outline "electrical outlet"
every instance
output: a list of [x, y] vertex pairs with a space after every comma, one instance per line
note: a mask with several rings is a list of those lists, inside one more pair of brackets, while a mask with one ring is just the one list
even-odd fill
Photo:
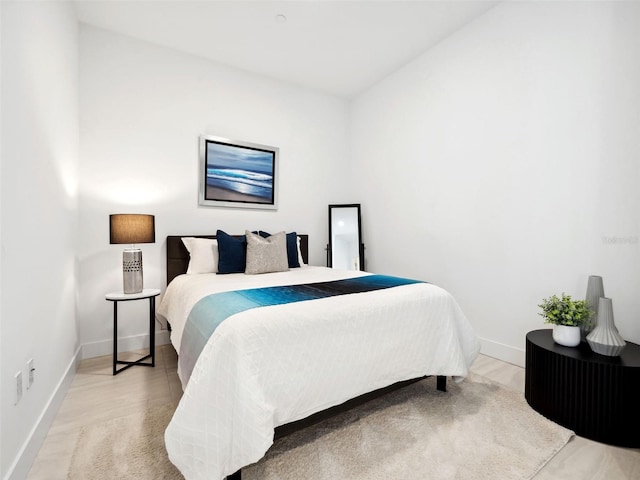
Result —
[[35, 373], [34, 363], [33, 359], [29, 359], [27, 362], [27, 373], [28, 379], [26, 389], [27, 387], [27, 391], [31, 387], [34, 381], [34, 377]]
[[14, 405], [17, 405], [20, 401], [22, 397], [23, 390], [22, 385], [22, 372], [18, 371], [14, 376], [16, 383], [16, 392], [15, 401]]

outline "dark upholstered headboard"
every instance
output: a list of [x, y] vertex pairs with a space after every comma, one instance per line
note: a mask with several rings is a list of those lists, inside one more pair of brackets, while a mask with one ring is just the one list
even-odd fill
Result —
[[[186, 273], [188, 266], [190, 257], [188, 251], [181, 240], [184, 237], [190, 237], [216, 239], [216, 235], [182, 235], [178, 236], [167, 236], [166, 265], [167, 285], [178, 275]], [[299, 234], [300, 242], [300, 249], [304, 262], [308, 264], [308, 235]], [[239, 235], [235, 237], [241, 237]]]

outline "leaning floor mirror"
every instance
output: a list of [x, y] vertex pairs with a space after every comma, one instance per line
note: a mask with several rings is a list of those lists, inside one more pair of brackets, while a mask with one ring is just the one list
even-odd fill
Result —
[[329, 267], [349, 270], [364, 270], [364, 244], [362, 243], [361, 224], [361, 215], [360, 204], [338, 204], [336, 205], [329, 205], [329, 243], [327, 247], [327, 264]]

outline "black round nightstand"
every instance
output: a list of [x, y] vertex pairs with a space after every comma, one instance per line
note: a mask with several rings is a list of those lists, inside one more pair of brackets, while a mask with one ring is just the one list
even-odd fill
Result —
[[629, 341], [619, 357], [608, 357], [593, 353], [586, 341], [575, 347], [565, 347], [557, 344], [553, 341], [551, 328], [529, 332], [526, 337], [526, 360], [525, 397], [532, 408], [551, 420], [574, 431], [577, 435], [604, 443], [626, 447], [640, 448], [640, 346]]

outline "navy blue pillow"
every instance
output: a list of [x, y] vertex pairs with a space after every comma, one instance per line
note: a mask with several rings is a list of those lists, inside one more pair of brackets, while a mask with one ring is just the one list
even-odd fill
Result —
[[234, 237], [221, 230], [217, 230], [216, 236], [218, 245], [219, 258], [218, 269], [218, 274], [238, 273], [244, 273], [246, 264], [246, 249], [247, 241], [244, 235], [239, 238]]
[[[295, 268], [300, 267], [299, 258], [298, 260], [297, 232], [286, 233], [287, 256], [288, 260], [289, 268]], [[266, 232], [260, 231], [259, 235], [266, 238], [270, 236], [270, 234]]]

